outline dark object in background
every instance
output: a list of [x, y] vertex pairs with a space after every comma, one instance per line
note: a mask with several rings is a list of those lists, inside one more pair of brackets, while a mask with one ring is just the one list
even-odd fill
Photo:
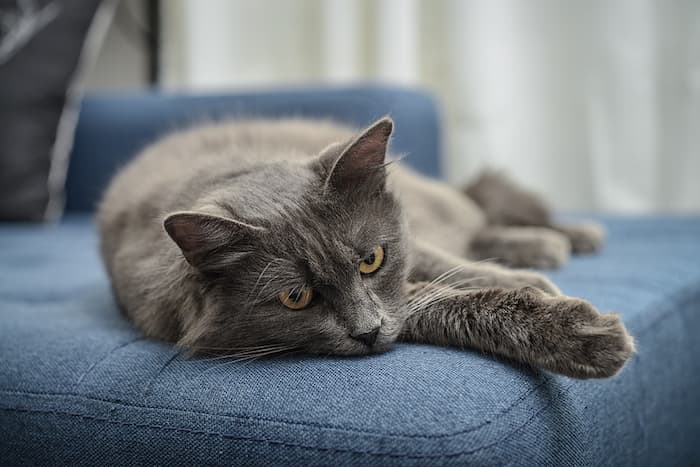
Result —
[[78, 111], [84, 71], [94, 61], [117, 2], [110, 0], [0, 0], [0, 220], [42, 221], [60, 217], [64, 202], [64, 185]]
[[160, 77], [160, 64], [159, 60], [160, 54], [160, 31], [161, 27], [160, 18], [160, 12], [161, 8], [159, 0], [148, 0], [147, 7], [148, 27], [149, 35], [148, 33], [149, 69], [149, 83], [152, 85], [158, 85]]

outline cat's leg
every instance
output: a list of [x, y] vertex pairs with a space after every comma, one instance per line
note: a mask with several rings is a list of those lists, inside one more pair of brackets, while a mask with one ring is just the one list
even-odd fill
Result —
[[572, 253], [577, 254], [593, 253], [598, 251], [602, 248], [605, 238], [605, 230], [603, 226], [594, 222], [584, 222], [575, 224], [553, 223], [550, 228], [564, 235], [568, 238], [571, 245]]
[[571, 243], [565, 235], [551, 229], [539, 227], [516, 227], [488, 226], [475, 236], [470, 245], [470, 257], [477, 259], [493, 259], [503, 264], [513, 267], [558, 268], [569, 259], [571, 251]]
[[527, 226], [548, 228], [556, 231], [568, 238], [571, 245], [571, 252], [575, 254], [595, 252], [601, 248], [605, 238], [605, 231], [602, 225], [592, 222], [587, 222], [576, 224], [560, 224], [553, 221], [551, 211], [545, 202], [535, 194], [519, 187], [506, 177], [499, 173], [485, 172], [462, 191], [479, 206], [483, 211], [489, 224], [500, 226]]
[[551, 221], [551, 211], [545, 202], [536, 194], [521, 188], [514, 183], [507, 177], [500, 173], [487, 171], [483, 173], [475, 180], [463, 189], [463, 193], [477, 204], [483, 211], [490, 224], [497, 225], [539, 226], [548, 226]]
[[429, 282], [433, 281], [442, 285], [463, 287], [496, 287], [510, 289], [522, 288], [528, 286], [535, 287], [550, 294], [557, 295], [561, 293], [553, 283], [543, 275], [533, 271], [508, 269], [502, 266], [485, 262], [476, 262], [463, 259], [425, 242], [417, 240], [413, 243], [412, 264], [408, 280], [415, 282], [422, 281]]
[[473, 291], [448, 290], [424, 283], [412, 283], [408, 285], [407, 305], [409, 314], [399, 339], [406, 341], [476, 349], [502, 356], [530, 365], [575, 378], [607, 378], [618, 372], [634, 352], [634, 341], [617, 315], [600, 313], [591, 304], [579, 299], [561, 296], [551, 296], [533, 288], [510, 290], [496, 288]]

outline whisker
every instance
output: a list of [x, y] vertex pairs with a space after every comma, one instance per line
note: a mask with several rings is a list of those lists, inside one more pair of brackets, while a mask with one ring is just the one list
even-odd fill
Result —
[[414, 298], [406, 303], [407, 307], [412, 314], [449, 298], [462, 295], [469, 290], [481, 289], [483, 287], [463, 287], [463, 285], [482, 278], [485, 276], [471, 277], [473, 278], [464, 279], [438, 287], [434, 290], [429, 291], [428, 293]]
[[264, 350], [274, 348], [278, 348], [287, 346], [287, 344], [270, 344], [268, 345], [249, 346], [237, 347], [214, 347], [196, 346], [190, 347], [191, 350], [198, 351], [212, 351], [235, 352], [242, 352], [260, 350]]
[[258, 302], [259, 298], [263, 291], [267, 289], [274, 280], [278, 279], [281, 275], [282, 274], [276, 274], [268, 280], [264, 286], [259, 289], [253, 301], [254, 302]]
[[448, 279], [453, 276], [466, 267], [465, 263], [449, 269], [438, 276], [429, 282], [425, 284], [417, 291], [414, 293], [417, 295], [430, 287], [438, 284], [443, 281]]
[[196, 376], [195, 379], [201, 377], [208, 372], [214, 370], [219, 369], [224, 366], [232, 364], [246, 364], [265, 357], [269, 357], [274, 355], [279, 356], [283, 354], [290, 354], [299, 348], [295, 346], [288, 345], [286, 346], [281, 346], [277, 349], [265, 350], [243, 354], [235, 353], [223, 357], [230, 358], [230, 361], [221, 362], [211, 367], [206, 369]]
[[422, 303], [417, 306], [413, 307], [409, 307], [409, 314], [413, 315], [422, 311], [428, 309], [436, 304], [449, 298], [459, 297], [463, 295], [462, 293], [453, 292], [449, 293], [446, 293], [438, 297], [432, 297], [431, 300]]
[[421, 295], [415, 295], [412, 299], [408, 301], [408, 304], [414, 304], [419, 302], [434, 294], [438, 294], [446, 290], [452, 289], [456, 289], [465, 290], [461, 286], [468, 283], [479, 280], [486, 276], [477, 276], [475, 277], [467, 278], [463, 279], [437, 287], [433, 290], [428, 291], [428, 293]]
[[409, 307], [411, 314], [425, 309], [436, 304], [451, 298], [469, 295], [465, 293], [474, 290], [482, 290], [482, 287], [469, 287], [467, 288], [462, 288], [454, 290], [448, 293], [436, 294], [426, 301], [420, 304], [419, 306]]
[[252, 355], [259, 355], [265, 352], [275, 352], [280, 351], [285, 349], [274, 349], [265, 349], [253, 350], [245, 352], [239, 352], [231, 353], [204, 358], [198, 358], [197, 360], [202, 362], [211, 361], [222, 360], [231, 358], [235, 358], [246, 357]]
[[465, 264], [461, 264], [449, 269], [438, 276], [431, 281], [427, 285], [429, 286], [438, 284], [449, 278], [453, 276], [468, 266]]
[[249, 292], [247, 297], [246, 300], [246, 305], [247, 307], [250, 303], [250, 299], [252, 295], [252, 293], [256, 290], [259, 283], [262, 277], [268, 269], [273, 263], [277, 261], [277, 259], [271, 260], [273, 261], [268, 262], [257, 278], [255, 283]]

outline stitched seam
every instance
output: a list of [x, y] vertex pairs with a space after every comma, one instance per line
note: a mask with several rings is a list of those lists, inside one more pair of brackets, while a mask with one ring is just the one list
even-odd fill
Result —
[[177, 357], [181, 354], [181, 350], [175, 349], [174, 353], [168, 359], [161, 367], [157, 373], [152, 377], [150, 379], [146, 388], [143, 393], [143, 402], [145, 403], [149, 396], [157, 378], [161, 375], [168, 365], [170, 365], [176, 357]]
[[[120, 400], [113, 400], [90, 396], [67, 393], [38, 392], [22, 391], [0, 388], [0, 392], [11, 394], [33, 396], [58, 396], [119, 405], [126, 408], [146, 409], [191, 415], [202, 415], [247, 421], [268, 422], [283, 425], [319, 428], [343, 432], [382, 436], [392, 438], [423, 439], [440, 439], [454, 437], [472, 432], [492, 423], [494, 419], [488, 419], [480, 424], [466, 429], [454, 432], [434, 435], [412, 434], [385, 432], [369, 429], [363, 429], [330, 425], [314, 422], [305, 422], [286, 419], [280, 419], [254, 415], [223, 414], [158, 406], [141, 405]], [[542, 386], [547, 381], [542, 381], [517, 399], [503, 411], [497, 415], [503, 415], [510, 411], [519, 402]]]
[[149, 428], [157, 430], [183, 433], [235, 440], [248, 441], [318, 451], [363, 454], [379, 457], [388, 457], [402, 459], [419, 459], [452, 458], [466, 455], [470, 455], [507, 440], [532, 422], [547, 407], [543, 407], [515, 429], [500, 439], [486, 445], [469, 450], [461, 451], [449, 454], [421, 455], [407, 455], [338, 448], [329, 448], [265, 439], [201, 430], [196, 430], [143, 423], [139, 423], [111, 420], [106, 418], [63, 411], [29, 409], [19, 408], [8, 408], [0, 407], [0, 410], [12, 412], [61, 416], [68, 416], [122, 426], [126, 426], [138, 428]]
[[95, 368], [106, 360], [115, 352], [135, 342], [146, 339], [142, 336], [130, 339], [109, 350], [103, 357], [96, 361], [92, 363], [86, 371], [80, 376], [76, 382], [73, 387], [73, 391], [77, 390], [82, 382]]

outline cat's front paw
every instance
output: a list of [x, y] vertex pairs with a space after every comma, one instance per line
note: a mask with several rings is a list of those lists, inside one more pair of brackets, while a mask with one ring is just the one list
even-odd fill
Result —
[[635, 351], [634, 340], [627, 331], [618, 315], [611, 313], [601, 313], [590, 304], [582, 300], [568, 297], [545, 298], [546, 308], [543, 318], [549, 318], [551, 325], [547, 327], [549, 349], [544, 348], [537, 358], [539, 365], [551, 371], [575, 378], [583, 379], [611, 377], [619, 371]]

